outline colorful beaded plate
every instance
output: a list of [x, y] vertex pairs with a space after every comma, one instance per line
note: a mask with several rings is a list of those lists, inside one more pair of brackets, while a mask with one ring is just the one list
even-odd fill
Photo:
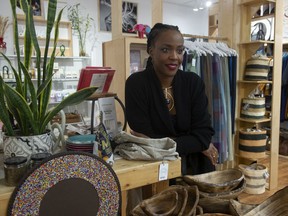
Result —
[[97, 215], [101, 216], [106, 215], [119, 215], [121, 203], [121, 190], [119, 181], [112, 167], [102, 159], [92, 154], [83, 152], [66, 152], [53, 155], [31, 169], [14, 190], [10, 199], [8, 209], [8, 215], [51, 215], [55, 216], [60, 215]]

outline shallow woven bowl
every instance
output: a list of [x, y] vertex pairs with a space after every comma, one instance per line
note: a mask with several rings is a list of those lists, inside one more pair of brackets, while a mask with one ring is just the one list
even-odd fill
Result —
[[228, 170], [210, 172], [208, 173], [197, 175], [187, 175], [183, 176], [183, 180], [190, 185], [197, 185], [199, 190], [199, 191], [207, 193], [215, 193], [231, 191], [237, 187], [244, 177], [243, 172], [237, 169], [226, 169]]
[[237, 187], [230, 191], [225, 191], [212, 193], [208, 193], [199, 191], [200, 197], [203, 198], [212, 198], [225, 199], [229, 200], [231, 199], [235, 199], [244, 191], [246, 184], [246, 182], [244, 178], [242, 180]]

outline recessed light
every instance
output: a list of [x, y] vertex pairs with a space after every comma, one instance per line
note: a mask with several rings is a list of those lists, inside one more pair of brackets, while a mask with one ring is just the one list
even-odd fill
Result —
[[209, 7], [213, 4], [212, 3], [211, 1], [207, 1], [206, 4], [207, 7]]

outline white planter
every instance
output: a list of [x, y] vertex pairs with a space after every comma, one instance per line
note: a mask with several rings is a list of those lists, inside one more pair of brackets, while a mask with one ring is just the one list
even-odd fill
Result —
[[52, 137], [50, 132], [47, 132], [47, 133], [39, 135], [29, 136], [7, 136], [3, 133], [3, 143], [4, 157], [19, 156], [23, 156], [29, 158], [32, 154], [39, 153], [47, 152], [49, 153], [53, 153], [53, 149], [55, 149], [55, 145], [56, 145]]

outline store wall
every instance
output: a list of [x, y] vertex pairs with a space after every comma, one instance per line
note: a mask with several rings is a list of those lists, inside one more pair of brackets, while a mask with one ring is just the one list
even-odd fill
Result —
[[[169, 3], [163, 3], [163, 23], [178, 25], [182, 33], [189, 34], [204, 35], [208, 35], [208, 10], [206, 9], [197, 12], [193, 12], [192, 8], [182, 6]], [[99, 32], [98, 19], [98, 4], [99, 0], [81, 0], [81, 7], [83, 7], [86, 13], [90, 15], [95, 21], [96, 25], [96, 29], [92, 30], [88, 36], [86, 47], [87, 52], [92, 58], [92, 65], [102, 66], [102, 44], [103, 42], [111, 40], [112, 37], [110, 32]], [[129, 2], [134, 2], [138, 4], [138, 23], [142, 23], [147, 24], [151, 26], [151, 1], [129, 0]], [[6, 33], [4, 38], [7, 44], [7, 54], [9, 55], [13, 54], [13, 36], [12, 25]], [[9, 0], [1, 0], [0, 15], [12, 17]], [[73, 49], [74, 56], [78, 56], [78, 41], [77, 36], [73, 36], [73, 40], [74, 44]], [[79, 1], [73, 0], [69, 0], [67, 4], [72, 5], [80, 2]], [[60, 1], [63, 2], [64, 0]]]

